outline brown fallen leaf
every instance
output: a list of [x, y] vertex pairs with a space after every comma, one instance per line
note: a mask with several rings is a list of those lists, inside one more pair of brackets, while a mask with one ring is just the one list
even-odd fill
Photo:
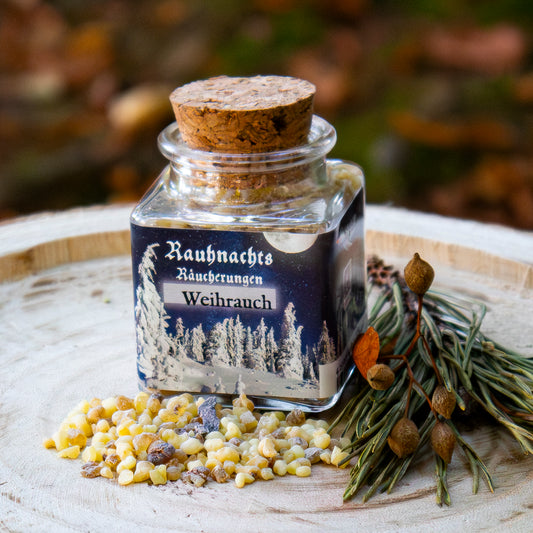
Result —
[[379, 355], [380, 347], [380, 342], [378, 333], [373, 327], [369, 327], [364, 334], [359, 337], [356, 342], [353, 349], [353, 359], [359, 371], [366, 380], [368, 371], [373, 365], [375, 365]]

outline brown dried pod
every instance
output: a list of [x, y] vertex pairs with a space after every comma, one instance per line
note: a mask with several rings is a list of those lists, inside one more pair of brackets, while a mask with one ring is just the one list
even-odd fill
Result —
[[454, 393], [447, 390], [445, 386], [441, 385], [437, 385], [433, 393], [432, 398], [432, 405], [434, 410], [445, 418], [450, 419], [456, 405], [456, 398]]
[[387, 365], [383, 364], [375, 364], [368, 370], [367, 375], [367, 380], [369, 384], [373, 389], [378, 390], [387, 390], [391, 386], [395, 379], [395, 375], [391, 368]]
[[415, 253], [413, 257], [406, 266], [404, 270], [404, 278], [411, 291], [420, 296], [424, 295], [430, 287], [434, 278], [434, 269], [430, 264], [422, 259], [418, 253]]
[[414, 452], [418, 446], [420, 439], [419, 433], [415, 423], [406, 417], [399, 419], [392, 429], [388, 437], [387, 441], [392, 451], [400, 458], [406, 457]]
[[435, 425], [431, 433], [431, 444], [435, 452], [442, 458], [445, 463], [450, 463], [453, 453], [456, 441], [455, 435], [453, 431], [447, 423], [439, 421]]

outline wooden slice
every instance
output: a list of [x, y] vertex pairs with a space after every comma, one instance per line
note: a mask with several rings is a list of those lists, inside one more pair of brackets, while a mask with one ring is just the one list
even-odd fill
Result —
[[[461, 531], [530, 530], [533, 487], [533, 459], [523, 456], [518, 446], [504, 430], [484, 425], [466, 435], [490, 468], [497, 488], [493, 495], [481, 481], [479, 494], [473, 496], [467, 462], [459, 451], [448, 468], [452, 508], [436, 506], [433, 461], [430, 451], [416, 463], [391, 495], [378, 495], [365, 504], [357, 497], [343, 504], [342, 496], [350, 471], [316, 464], [309, 479], [290, 476], [237, 489], [232, 482], [222, 485], [212, 482], [199, 489], [179, 482], [161, 486], [137, 485], [122, 487], [106, 479], [85, 479], [80, 476], [81, 461], [58, 459], [53, 451], [41, 447], [42, 438], [51, 435], [65, 416], [80, 400], [119, 394], [134, 395], [137, 390], [128, 225], [129, 206], [75, 210], [20, 219], [0, 225], [0, 363], [0, 530], [13, 531], [214, 531], [219, 532], [296, 531]], [[490, 337], [533, 356], [531, 265], [533, 261], [533, 235], [522, 232], [369, 205], [367, 212], [367, 253], [377, 253], [401, 266], [416, 250], [436, 268], [435, 286], [452, 288], [483, 300], [490, 307], [483, 329]]]

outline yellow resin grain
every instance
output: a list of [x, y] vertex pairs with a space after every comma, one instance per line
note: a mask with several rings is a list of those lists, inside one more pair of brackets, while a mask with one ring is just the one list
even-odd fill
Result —
[[150, 479], [154, 485], [159, 485], [166, 484], [167, 480], [166, 465], [159, 465], [149, 472]]
[[118, 484], [124, 486], [131, 484], [134, 480], [134, 475], [132, 471], [127, 469], [122, 471], [121, 471], [118, 477]]
[[80, 454], [80, 448], [77, 444], [73, 446], [69, 447], [62, 450], [58, 451], [57, 456], [61, 458], [76, 459]]

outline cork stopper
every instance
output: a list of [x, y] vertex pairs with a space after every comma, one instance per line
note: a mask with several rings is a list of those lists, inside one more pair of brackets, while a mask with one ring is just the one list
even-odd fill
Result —
[[292, 148], [306, 143], [311, 125], [313, 110], [314, 85], [306, 81], [295, 78], [280, 76], [231, 77], [221, 76], [191, 83], [178, 88], [172, 92], [170, 99], [182, 138], [189, 147], [205, 151], [227, 153], [249, 153], [268, 152]]

